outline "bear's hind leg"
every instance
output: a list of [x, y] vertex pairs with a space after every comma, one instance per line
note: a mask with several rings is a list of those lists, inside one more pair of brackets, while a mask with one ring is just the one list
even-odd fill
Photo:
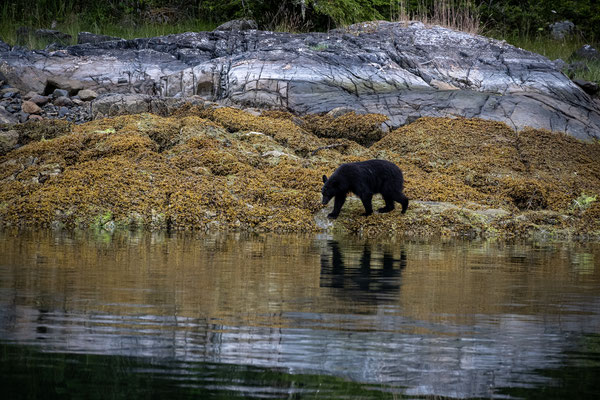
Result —
[[394, 210], [395, 208], [394, 202], [394, 198], [389, 196], [384, 196], [385, 204], [386, 204], [385, 207], [379, 208], [378, 211], [380, 213], [386, 213]]

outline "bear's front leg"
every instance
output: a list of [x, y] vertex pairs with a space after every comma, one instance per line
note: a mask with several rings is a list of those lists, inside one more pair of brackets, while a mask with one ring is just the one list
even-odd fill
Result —
[[361, 196], [361, 200], [365, 209], [365, 214], [364, 212], [363, 216], [368, 216], [372, 214], [373, 213], [372, 206], [372, 199], [373, 195], [371, 194], [363, 194], [365, 195]]
[[336, 219], [337, 218], [346, 199], [346, 195], [337, 195], [339, 196], [335, 196], [334, 205], [333, 211], [329, 214], [328, 213], [328, 218], [332, 219]]

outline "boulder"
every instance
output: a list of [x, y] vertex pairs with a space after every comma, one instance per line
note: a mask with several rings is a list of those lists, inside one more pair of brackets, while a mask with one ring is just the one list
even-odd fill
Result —
[[66, 90], [70, 95], [74, 95], [85, 86], [83, 84], [80, 80], [71, 79], [59, 76], [55, 76], [47, 78], [46, 94], [52, 93], [55, 89], [59, 89]]
[[550, 25], [551, 35], [553, 39], [557, 40], [561, 40], [574, 32], [575, 26], [571, 21], [565, 20], [564, 21], [556, 22]]
[[576, 51], [573, 55], [574, 57], [591, 61], [600, 61], [600, 52], [589, 44], [586, 44]]
[[78, 92], [78, 94], [79, 98], [84, 101], [90, 101], [95, 99], [99, 95], [94, 91], [89, 89], [85, 89]]
[[258, 29], [258, 25], [257, 25], [256, 21], [249, 19], [238, 19], [229, 21], [221, 25], [214, 29], [214, 31], [235, 31], [254, 30]]

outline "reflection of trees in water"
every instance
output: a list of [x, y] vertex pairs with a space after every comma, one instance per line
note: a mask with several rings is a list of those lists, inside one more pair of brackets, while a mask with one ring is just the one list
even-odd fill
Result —
[[363, 299], [372, 299], [376, 300], [399, 293], [401, 272], [406, 266], [406, 251], [401, 248], [399, 258], [395, 258], [391, 248], [376, 249], [369, 243], [364, 243], [358, 257], [354, 248], [344, 249], [335, 239], [327, 242], [327, 251], [321, 254], [321, 267], [320, 286], [341, 289], [347, 294], [359, 296]]

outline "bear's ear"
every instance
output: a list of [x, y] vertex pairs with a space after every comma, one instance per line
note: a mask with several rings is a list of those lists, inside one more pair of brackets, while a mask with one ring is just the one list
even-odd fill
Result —
[[327, 176], [325, 175], [322, 176], [323, 182], [323, 183], [327, 182]]

